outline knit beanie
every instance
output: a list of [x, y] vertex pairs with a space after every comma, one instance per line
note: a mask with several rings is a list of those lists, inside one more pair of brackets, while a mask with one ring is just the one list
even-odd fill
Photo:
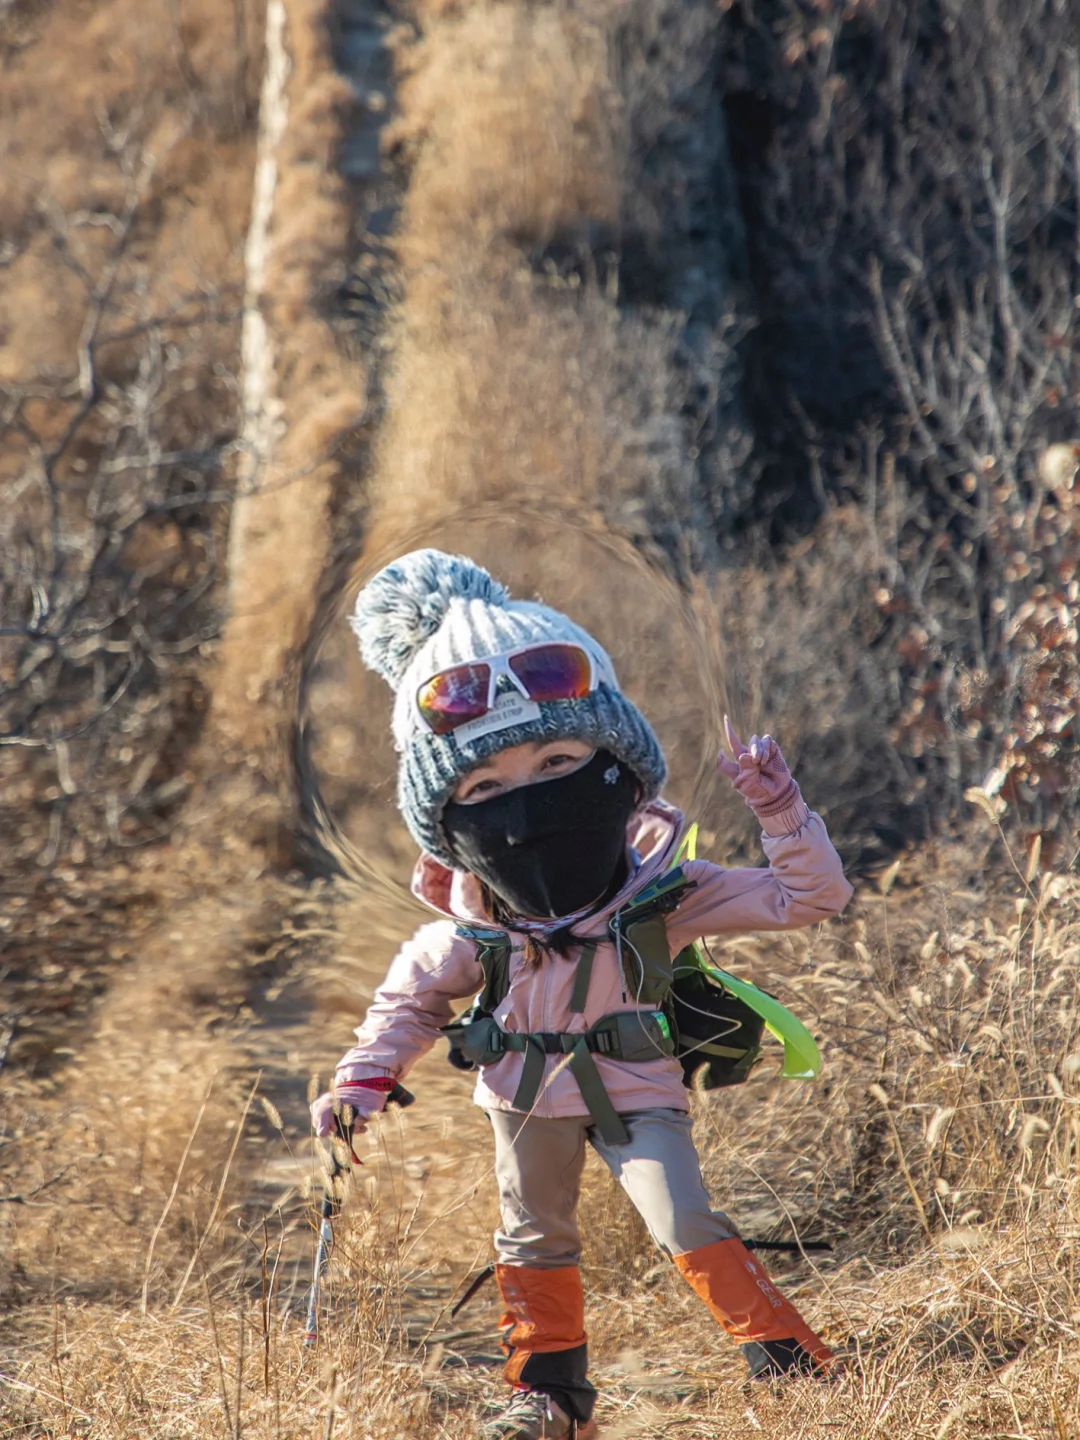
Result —
[[[561, 613], [542, 604], [517, 600], [483, 568], [466, 557], [425, 548], [404, 555], [380, 571], [358, 595], [352, 623], [365, 664], [384, 678], [395, 692], [392, 726], [395, 746], [400, 755], [397, 804], [418, 846], [449, 866], [454, 864], [441, 825], [443, 810], [459, 780], [490, 755], [524, 742], [575, 738], [613, 753], [641, 780], [643, 802], [656, 797], [667, 771], [657, 738], [642, 714], [620, 691], [611, 660], [594, 638]], [[598, 684], [585, 698], [529, 703], [503, 676], [490, 713], [443, 736], [432, 733], [416, 706], [418, 690], [435, 674], [454, 665], [503, 654], [539, 642], [571, 642], [582, 646], [594, 661]]]

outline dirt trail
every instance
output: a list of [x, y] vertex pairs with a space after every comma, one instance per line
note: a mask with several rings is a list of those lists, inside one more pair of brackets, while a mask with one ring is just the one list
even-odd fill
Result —
[[[401, 847], [388, 784], [354, 801], [355, 779], [331, 787], [330, 800], [345, 795], [360, 814], [360, 845], [392, 840], [390, 866], [351, 850], [368, 871], [336, 887], [325, 922], [328, 941], [316, 961], [301, 957], [288, 976], [258, 987], [249, 997], [254, 1022], [243, 1040], [250, 1062], [264, 1072], [260, 1090], [280, 1110], [290, 1147], [270, 1142], [257, 1169], [258, 1189], [289, 1207], [296, 1187], [312, 1182], [306, 1114], [309, 1078], [319, 1074], [323, 1085], [395, 949], [421, 917], [405, 892]], [[743, 266], [737, 211], [716, 84], [704, 67], [679, 116], [658, 141], [649, 200], [669, 221], [662, 261], [633, 225], [624, 240], [606, 232], [549, 233], [532, 247], [526, 264], [541, 276], [585, 274], [608, 245], [619, 246], [624, 289], [618, 305], [630, 324], [641, 305], [668, 307], [680, 338], [680, 364], [708, 368], [732, 324], [730, 287]], [[488, 1123], [471, 1101], [471, 1080], [448, 1066], [441, 1044], [408, 1077], [418, 1101], [408, 1112], [393, 1111], [357, 1144], [366, 1167], [354, 1177], [356, 1219], [369, 1207], [413, 1210], [407, 1265], [440, 1277], [422, 1300], [415, 1280], [405, 1286], [410, 1332], [425, 1330], [466, 1270], [487, 1260], [494, 1209]], [[377, 0], [342, 0], [336, 11], [335, 57], [358, 102], [339, 160], [355, 209], [348, 278], [340, 297], [361, 346], [369, 397], [380, 395], [384, 332], [394, 285], [394, 257], [386, 242], [405, 201], [404, 175], [386, 151], [387, 126], [396, 121], [392, 16]], [[313, 743], [356, 722], [358, 680], [339, 598], [330, 591], [310, 642], [316, 719]], [[735, 385], [695, 396], [694, 426], [710, 435], [694, 453], [699, 467], [716, 466], [740, 423]], [[591, 1161], [584, 1205], [640, 1249], [641, 1226], [606, 1173]], [[315, 763], [327, 755], [305, 756], [315, 790], [306, 805], [310, 844], [346, 864], [337, 836], [319, 826], [328, 816]], [[350, 762], [375, 771], [394, 757], [366, 748], [387, 706], [386, 692], [377, 683], [369, 691], [377, 718], [364, 720], [362, 754]], [[643, 613], [657, 607], [657, 582], [616, 555], [605, 562], [626, 586], [641, 585]], [[702, 770], [696, 717], [690, 717], [689, 759], [676, 758], [676, 768]], [[763, 1197], [749, 1218], [768, 1226], [778, 1219], [776, 1204]], [[754, 1107], [754, 1099], [724, 1097], [729, 1124]], [[655, 624], [676, 626], [675, 608], [666, 596]], [[383, 493], [385, 545], [396, 497]], [[703, 18], [693, 6], [686, 33], [703, 34]], [[299, 1270], [310, 1259], [307, 1237], [292, 1258]], [[477, 1315], [493, 1320], [489, 1297], [476, 1301]], [[456, 283], [453, 256], [446, 256], [448, 294]], [[536, 306], [549, 306], [552, 292], [540, 290]], [[702, 717], [717, 697], [701, 695]], [[680, 655], [679, 666], [689, 674], [693, 657]], [[668, 650], [687, 643], [667, 633]], [[512, 49], [496, 62], [513, 67], [514, 62]], [[678, 1364], [674, 1350], [655, 1363]], [[485, 543], [506, 533], [498, 527]]]
[[[319, 1180], [307, 1113], [310, 1078], [318, 1075], [324, 1088], [393, 952], [415, 924], [416, 908], [403, 891], [398, 908], [389, 903], [384, 889], [360, 877], [353, 883], [344, 880], [313, 903], [313, 929], [320, 937], [288, 969], [254, 985], [245, 997], [251, 1016], [240, 1043], [250, 1071], [262, 1071], [259, 1091], [277, 1110], [283, 1122], [283, 1137], [262, 1126], [258, 1140], [249, 1145], [251, 1192], [260, 1205], [276, 1204], [295, 1221], [306, 1217], [297, 1200]], [[470, 1084], [437, 1053], [424, 1059], [409, 1080], [418, 1101], [408, 1112], [394, 1111], [356, 1143], [365, 1167], [352, 1178], [343, 1229], [372, 1207], [414, 1211], [414, 1228], [442, 1211], [453, 1211], [452, 1235], [438, 1229], [411, 1248], [410, 1266], [442, 1268], [456, 1278], [479, 1258], [468, 1250], [467, 1233], [487, 1234], [487, 1217], [478, 1231], [471, 1197], [477, 1178], [487, 1167], [486, 1120], [468, 1100]], [[400, 205], [401, 174], [386, 155], [385, 131], [395, 115], [393, 40], [395, 18], [379, 0], [340, 0], [334, 15], [333, 55], [356, 100], [340, 155], [340, 172], [347, 185], [353, 216], [346, 280], [337, 297], [342, 323], [352, 329], [360, 346], [369, 397], [377, 393], [381, 334], [389, 300], [387, 239]], [[302, 1222], [294, 1230], [284, 1260], [295, 1305], [310, 1273], [311, 1234]], [[416, 1281], [408, 1285], [411, 1332], [424, 1333], [436, 1315], [429, 1302], [450, 1292], [445, 1284], [418, 1295]], [[310, 842], [333, 848], [333, 837], [319, 830], [315, 815]]]

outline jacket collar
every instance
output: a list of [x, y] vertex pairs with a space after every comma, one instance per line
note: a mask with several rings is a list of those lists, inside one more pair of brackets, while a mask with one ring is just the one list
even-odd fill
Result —
[[[655, 879], [672, 865], [684, 827], [683, 813], [664, 800], [656, 799], [635, 813], [627, 826], [627, 846], [637, 862], [623, 887], [604, 907], [582, 923], [580, 933], [600, 935], [606, 932], [609, 918], [638, 891]], [[413, 895], [438, 914], [453, 920], [481, 924], [492, 923], [483, 906], [479, 881], [470, 873], [452, 869], [425, 852], [420, 857], [414, 870], [411, 885]]]

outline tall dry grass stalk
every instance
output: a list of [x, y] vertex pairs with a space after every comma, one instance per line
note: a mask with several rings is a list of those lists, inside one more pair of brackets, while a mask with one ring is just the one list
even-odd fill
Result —
[[[770, 1060], [743, 1090], [694, 1098], [698, 1138], [711, 1191], [750, 1236], [833, 1240], [833, 1254], [773, 1263], [773, 1271], [855, 1368], [840, 1388], [797, 1387], [784, 1398], [742, 1390], [738, 1357], [648, 1238], [603, 1170], [589, 1166], [582, 1205], [590, 1324], [606, 1434], [689, 1434], [707, 1440], [734, 1434], [915, 1437], [1069, 1434], [1076, 1421], [1077, 1086], [1080, 1082], [1080, 885], [1022, 862], [1012, 882], [983, 878], [983, 850], [913, 856], [860, 896], [848, 921], [787, 937], [723, 942], [723, 964], [758, 977], [809, 1020], [822, 1041], [827, 1070], [816, 1087], [775, 1081]], [[421, 1439], [474, 1434], [487, 1402], [497, 1394], [497, 1300], [484, 1292], [452, 1323], [448, 1305], [486, 1256], [493, 1204], [486, 1125], [468, 1104], [466, 1083], [433, 1058], [417, 1074], [421, 1105], [386, 1119], [359, 1143], [364, 1167], [345, 1182], [317, 1356], [304, 1355], [300, 1332], [311, 1257], [311, 1201], [321, 1182], [298, 1156], [286, 1191], [252, 1188], [269, 1137], [282, 1154], [278, 1116], [237, 1142], [245, 1093], [224, 1069], [207, 1099], [207, 1077], [223, 1053], [191, 1043], [140, 1067], [116, 1031], [106, 1046], [91, 1048], [61, 1093], [35, 1095], [8, 1081], [2, 1193], [19, 1188], [29, 1203], [3, 1205], [6, 1319], [17, 1349], [4, 1365], [6, 1401], [19, 1424], [120, 1437], [307, 1435], [333, 1421], [335, 1434]], [[312, 979], [316, 988], [340, 984], [340, 962], [326, 957]], [[313, 1059], [327, 1041], [317, 1030], [303, 1039]]]

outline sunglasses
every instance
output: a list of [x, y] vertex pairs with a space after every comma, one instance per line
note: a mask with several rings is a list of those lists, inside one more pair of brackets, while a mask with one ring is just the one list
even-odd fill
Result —
[[596, 687], [596, 666], [592, 657], [579, 645], [561, 642], [540, 642], [503, 655], [491, 656], [461, 664], [439, 672], [421, 685], [417, 693], [417, 707], [423, 720], [436, 735], [447, 735], [460, 725], [479, 719], [493, 708], [499, 679], [505, 676], [524, 698], [538, 703], [583, 698]]

